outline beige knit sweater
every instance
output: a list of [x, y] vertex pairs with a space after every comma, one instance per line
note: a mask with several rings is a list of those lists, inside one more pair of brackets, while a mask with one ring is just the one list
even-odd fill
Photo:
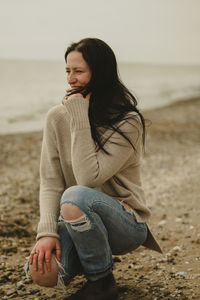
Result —
[[59, 205], [62, 193], [69, 187], [75, 185], [81, 185], [100, 190], [115, 199], [125, 201], [133, 209], [138, 222], [146, 222], [150, 216], [150, 212], [145, 203], [145, 199], [143, 190], [141, 186], [140, 173], [140, 163], [142, 147], [142, 128], [140, 120], [136, 112], [129, 113], [130, 118], [119, 123], [119, 127], [128, 137], [134, 145], [136, 150], [133, 149], [129, 142], [118, 133], [111, 130], [102, 130], [102, 140], [104, 147], [111, 155], [108, 155], [97, 148], [92, 138], [88, 114], [89, 101], [80, 97], [65, 101], [65, 105], [59, 105], [54, 107], [48, 112], [45, 126], [42, 147], [40, 172], [41, 176], [40, 195], [40, 221], [38, 225], [38, 233], [37, 238], [44, 236], [51, 236], [58, 237], [57, 230], [57, 223], [59, 215]]

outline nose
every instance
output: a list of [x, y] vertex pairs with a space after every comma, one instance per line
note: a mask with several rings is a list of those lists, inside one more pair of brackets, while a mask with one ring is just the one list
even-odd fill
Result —
[[71, 73], [69, 73], [67, 79], [69, 84], [72, 84], [76, 82], [76, 79], [75, 74]]

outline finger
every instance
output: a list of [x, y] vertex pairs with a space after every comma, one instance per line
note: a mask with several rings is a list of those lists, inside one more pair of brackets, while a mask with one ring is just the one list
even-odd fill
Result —
[[44, 252], [42, 251], [40, 251], [38, 257], [38, 269], [41, 274], [45, 273], [44, 272]]
[[35, 248], [33, 249], [32, 250], [29, 257], [29, 264], [32, 265], [33, 261], [34, 252], [35, 254], [37, 252]]
[[60, 262], [61, 256], [61, 247], [59, 242], [60, 241], [56, 242], [56, 257]]
[[68, 97], [68, 100], [79, 97], [82, 98], [83, 98], [83, 95], [80, 93], [75, 93], [77, 94], [73, 94]]
[[60, 262], [61, 256], [61, 249], [56, 249], [56, 257]]
[[76, 89], [74, 89], [70, 88], [66, 90], [67, 93], [72, 92], [74, 90]]
[[47, 251], [45, 254], [45, 261], [48, 273], [49, 272], [51, 271], [51, 251]]
[[91, 94], [90, 92], [89, 94], [87, 94], [85, 98], [88, 100], [90, 100]]
[[29, 264], [32, 265], [33, 259], [33, 253], [31, 253], [29, 257]]
[[36, 272], [38, 269], [38, 253], [34, 253], [33, 258], [33, 268]]

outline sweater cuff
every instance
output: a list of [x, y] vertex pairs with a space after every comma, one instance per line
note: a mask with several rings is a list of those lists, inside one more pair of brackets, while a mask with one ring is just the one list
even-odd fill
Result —
[[37, 240], [41, 237], [46, 236], [58, 237], [59, 239], [59, 236], [57, 232], [58, 228], [58, 223], [55, 219], [55, 216], [52, 216], [48, 214], [46, 216], [45, 214], [45, 219], [40, 221], [38, 225], [37, 232], [38, 233], [36, 238]]
[[88, 114], [89, 105], [89, 101], [87, 99], [80, 97], [76, 97], [78, 98], [74, 98], [65, 101], [64, 105], [69, 115], [71, 121], [72, 129], [81, 129], [90, 128], [90, 124]]

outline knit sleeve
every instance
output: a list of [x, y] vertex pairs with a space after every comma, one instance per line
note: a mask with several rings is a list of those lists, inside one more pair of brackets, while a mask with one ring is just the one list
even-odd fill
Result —
[[88, 109], [89, 105], [88, 100], [81, 98], [72, 98], [64, 103], [70, 119], [71, 139], [72, 167], [77, 183], [77, 184], [92, 187], [96, 187], [100, 186], [123, 168], [125, 164], [130, 158], [131, 154], [133, 157], [132, 163], [138, 159], [138, 155], [140, 151], [141, 137], [142, 128], [138, 118], [132, 118], [128, 121], [124, 120], [119, 124], [119, 128], [129, 139], [134, 146], [135, 150], [129, 142], [117, 132], [112, 131], [104, 145], [104, 149], [110, 153], [108, 156], [102, 149], [98, 150], [92, 138], [91, 133], [90, 125], [88, 117]]
[[40, 220], [38, 226], [37, 235], [37, 239], [43, 236], [50, 236], [59, 237], [57, 233], [57, 224], [59, 213], [59, 209], [60, 199], [63, 192], [65, 188], [65, 183], [63, 175], [61, 168], [59, 156], [57, 148], [56, 137], [54, 126], [56, 111], [57, 110], [51, 109], [47, 115], [44, 131], [42, 146], [40, 166]]

